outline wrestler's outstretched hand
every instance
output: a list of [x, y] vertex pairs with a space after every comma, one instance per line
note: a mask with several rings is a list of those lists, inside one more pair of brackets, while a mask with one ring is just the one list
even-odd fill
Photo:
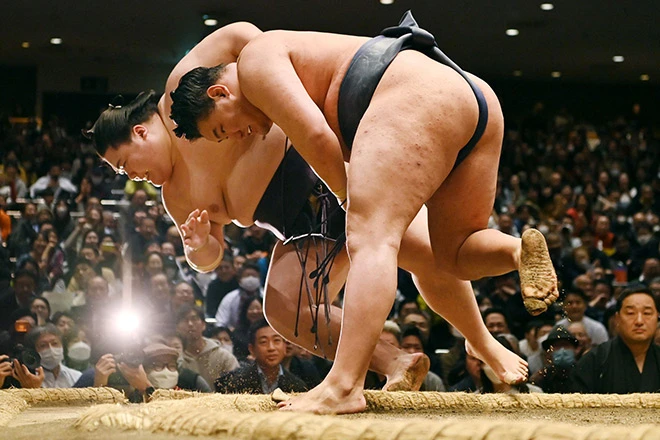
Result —
[[208, 243], [211, 226], [208, 213], [206, 210], [201, 210], [197, 209], [190, 213], [185, 223], [180, 226], [183, 235], [184, 245], [188, 247], [190, 251], [194, 252], [199, 250]]

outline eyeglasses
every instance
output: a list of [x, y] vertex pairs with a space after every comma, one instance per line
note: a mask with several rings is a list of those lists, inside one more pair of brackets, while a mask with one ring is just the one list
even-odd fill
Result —
[[156, 371], [161, 371], [166, 368], [171, 371], [177, 371], [177, 364], [172, 362], [168, 363], [164, 363], [154, 362], [149, 365], [148, 368], [149, 369]]

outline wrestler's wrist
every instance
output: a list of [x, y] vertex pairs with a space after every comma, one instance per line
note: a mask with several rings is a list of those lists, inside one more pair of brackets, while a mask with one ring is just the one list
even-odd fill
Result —
[[208, 235], [207, 234], [206, 239], [203, 244], [195, 248], [188, 246], [190, 252], [193, 253], [198, 253], [208, 245], [210, 241], [210, 235]]

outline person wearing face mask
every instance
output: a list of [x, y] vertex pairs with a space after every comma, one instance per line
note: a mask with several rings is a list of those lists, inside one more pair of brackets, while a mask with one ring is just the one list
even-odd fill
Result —
[[71, 218], [69, 205], [65, 199], [60, 199], [55, 202], [53, 225], [61, 241], [66, 240], [76, 227], [75, 223]]
[[82, 372], [88, 368], [91, 355], [91, 347], [84, 331], [77, 327], [73, 327], [67, 334], [62, 337], [64, 346], [66, 347], [65, 354], [65, 364], [69, 367]]
[[47, 188], [53, 188], [55, 198], [57, 198], [61, 192], [66, 192], [70, 195], [78, 193], [77, 187], [67, 178], [61, 176], [61, 169], [59, 165], [53, 163], [48, 173], [44, 176], [39, 178], [29, 189], [31, 198], [36, 198], [36, 195]]
[[250, 301], [255, 297], [263, 298], [263, 291], [260, 280], [260, 272], [258, 266], [252, 263], [246, 263], [241, 269], [238, 280], [239, 288], [227, 294], [222, 300], [215, 315], [216, 321], [215, 325], [228, 327], [233, 330], [237, 327], [239, 319], [239, 313], [243, 304]]
[[33, 374], [28, 371], [17, 372], [18, 379], [23, 385], [26, 380], [40, 378], [41, 382], [40, 387], [45, 388], [68, 388], [73, 387], [74, 383], [82, 376], [81, 372], [68, 367], [63, 364], [64, 356], [64, 352], [61, 334], [55, 325], [49, 323], [43, 326], [37, 327], [29, 332], [26, 339], [26, 346], [33, 349], [38, 352], [41, 358], [42, 375], [37, 374]]
[[556, 326], [548, 335], [547, 339], [541, 343], [544, 351], [543, 368], [531, 376], [529, 382], [537, 386], [541, 387], [544, 392], [549, 393], [571, 393], [573, 388], [570, 376], [576, 362], [576, 353], [579, 343], [577, 339], [563, 326]]
[[176, 389], [203, 392], [213, 392], [209, 385], [201, 375], [185, 368], [178, 368], [177, 361], [179, 354], [176, 349], [159, 342], [155, 342], [147, 345], [143, 348], [144, 356], [144, 361], [143, 365], [147, 378], [154, 389]]

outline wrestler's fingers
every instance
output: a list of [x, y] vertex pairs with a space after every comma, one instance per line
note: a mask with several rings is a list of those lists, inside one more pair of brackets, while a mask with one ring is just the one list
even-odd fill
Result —
[[198, 214], [199, 209], [196, 209], [190, 213], [186, 221], [190, 221], [191, 219], [196, 217]]
[[204, 224], [209, 222], [209, 216], [207, 210], [203, 210], [198, 218], [200, 223]]
[[191, 232], [187, 224], [182, 224], [180, 227], [183, 238], [186, 239], [191, 233]]

